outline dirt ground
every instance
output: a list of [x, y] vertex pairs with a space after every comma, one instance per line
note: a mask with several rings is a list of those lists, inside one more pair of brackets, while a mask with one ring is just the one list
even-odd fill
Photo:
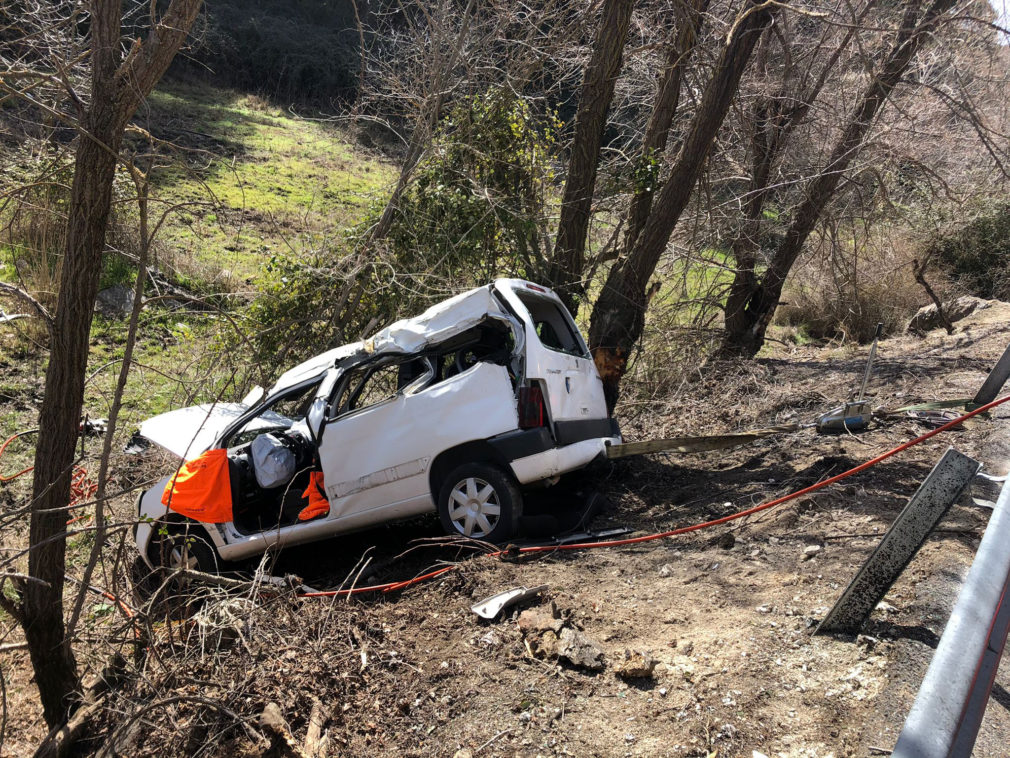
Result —
[[[331, 586], [350, 574], [365, 551], [372, 558], [358, 585], [416, 576], [445, 561], [460, 561], [458, 570], [402, 592], [340, 600], [227, 600], [237, 633], [208, 640], [207, 625], [193, 620], [157, 627], [143, 682], [110, 704], [98, 739], [115, 734], [120, 755], [256, 755], [255, 716], [275, 701], [300, 742], [315, 698], [320, 702], [331, 755], [450, 756], [667, 756], [819, 758], [886, 754], [893, 746], [988, 519], [986, 510], [956, 504], [903, 574], [860, 637], [813, 636], [811, 632], [948, 445], [984, 462], [989, 473], [1007, 474], [1010, 409], [1000, 408], [991, 419], [972, 421], [961, 431], [940, 435], [861, 474], [802, 499], [726, 525], [636, 546], [545, 554], [512, 562], [487, 556], [464, 558], [458, 549], [427, 543], [400, 557], [414, 538], [437, 537], [434, 519], [354, 535], [283, 555], [274, 572], [296, 573], [312, 586]], [[540, 508], [583, 503], [579, 493], [599, 491], [608, 503], [591, 528], [628, 527], [638, 534], [658, 532], [735, 512], [839, 473], [926, 431], [903, 419], [857, 435], [819, 436], [811, 427], [720, 453], [648, 456], [599, 466], [561, 489], [538, 494]], [[844, 398], [859, 382], [867, 348], [781, 347], [752, 364], [704, 369], [669, 398], [624, 410], [626, 439], [725, 432], [784, 423], [806, 423]], [[869, 393], [876, 404], [894, 408], [916, 402], [972, 396], [1010, 340], [1010, 304], [996, 304], [958, 323], [954, 336], [936, 330], [923, 339], [901, 337], [882, 341]], [[1, 659], [9, 707], [2, 755], [24, 755], [43, 734], [23, 651]], [[602, 651], [603, 669], [593, 671], [557, 660], [549, 633], [519, 627], [520, 612], [539, 609], [542, 623], [580, 632]], [[974, 754], [1005, 757], [1010, 737], [1010, 665], [1004, 660]], [[488, 623], [469, 610], [471, 603], [508, 588], [544, 584], [546, 592]], [[615, 671], [638, 653], [657, 662], [650, 676], [623, 679]], [[186, 667], [167, 677], [169, 652], [177, 652]], [[165, 706], [127, 720], [160, 697]]]

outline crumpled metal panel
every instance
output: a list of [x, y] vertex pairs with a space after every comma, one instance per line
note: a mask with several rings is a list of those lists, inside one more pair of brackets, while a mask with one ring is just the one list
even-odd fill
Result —
[[476, 326], [489, 317], [505, 320], [511, 320], [498, 304], [488, 287], [483, 287], [463, 293], [433, 306], [417, 317], [401, 320], [380, 331], [364, 343], [364, 350], [370, 353], [402, 353], [407, 354], [417, 352], [430, 345], [439, 343]]

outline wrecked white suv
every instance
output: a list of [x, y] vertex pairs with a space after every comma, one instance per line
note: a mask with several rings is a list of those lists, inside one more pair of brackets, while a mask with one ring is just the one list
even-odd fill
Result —
[[556, 293], [523, 280], [503, 279], [435, 305], [416, 318], [399, 321], [369, 339], [330, 350], [284, 373], [269, 391], [236, 403], [193, 406], [153, 417], [140, 426], [140, 435], [184, 459], [178, 471], [139, 496], [136, 541], [141, 557], [150, 564], [213, 570], [220, 562], [247, 559], [274, 547], [300, 544], [436, 510], [446, 532], [498, 543], [514, 535], [523, 508], [522, 486], [555, 482], [561, 474], [583, 467], [621, 439], [616, 423], [607, 413], [601, 380], [581, 334]]

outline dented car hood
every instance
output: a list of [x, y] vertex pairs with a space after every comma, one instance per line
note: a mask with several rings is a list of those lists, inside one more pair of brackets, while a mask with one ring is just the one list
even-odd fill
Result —
[[[249, 406], [242, 403], [218, 403], [191, 406], [158, 415], [142, 423], [139, 432], [142, 437], [187, 460], [191, 460], [209, 449], [229, 426], [248, 410]], [[276, 413], [268, 411], [249, 423], [248, 429], [273, 429], [290, 426], [292, 421]]]

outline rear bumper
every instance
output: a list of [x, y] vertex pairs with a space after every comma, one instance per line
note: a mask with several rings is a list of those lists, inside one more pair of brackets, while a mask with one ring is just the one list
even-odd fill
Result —
[[554, 424], [556, 441], [560, 447], [595, 438], [621, 438], [618, 422], [612, 417], [563, 421], [558, 421]]
[[616, 419], [610, 418], [579, 420], [555, 422], [553, 437], [547, 427], [516, 430], [488, 439], [489, 443], [501, 456], [505, 461], [511, 462], [546, 452], [559, 447], [563, 447], [594, 439], [621, 439], [620, 431]]
[[599, 456], [605, 455], [607, 446], [621, 443], [621, 436], [615, 435], [582, 440], [560, 447], [556, 447], [511, 461], [511, 468], [517, 480], [523, 485], [560, 475], [584, 467]]

